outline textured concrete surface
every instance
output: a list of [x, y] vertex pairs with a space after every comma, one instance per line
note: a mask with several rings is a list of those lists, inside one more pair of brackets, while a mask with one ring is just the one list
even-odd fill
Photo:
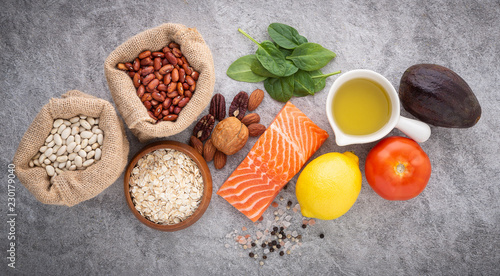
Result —
[[[1, 74], [0, 121], [2, 128], [0, 135], [0, 208], [3, 220], [0, 224], [0, 275], [150, 275], [154, 274], [179, 275], [500, 275], [500, 166], [498, 160], [500, 153], [500, 72], [500, 1], [494, 1], [252, 1], [121, 1], [3, 1], [0, 5], [1, 31], [0, 56]], [[436, 63], [451, 68], [469, 83], [482, 106], [483, 116], [477, 125], [469, 129], [452, 129], [432, 127], [432, 137], [421, 146], [429, 155], [433, 166], [431, 178], [425, 191], [417, 198], [402, 202], [390, 202], [379, 197], [363, 178], [363, 186], [357, 202], [347, 214], [335, 221], [319, 221], [314, 225], [302, 230], [300, 213], [292, 213], [291, 227], [303, 236], [302, 245], [283, 257], [271, 253], [262, 266], [254, 259], [231, 239], [233, 232], [254, 234], [258, 228], [215, 193], [256, 141], [252, 138], [243, 150], [230, 158], [226, 167], [217, 172], [211, 163], [214, 183], [213, 199], [204, 216], [193, 227], [174, 233], [164, 233], [150, 229], [138, 222], [127, 207], [122, 188], [123, 176], [99, 196], [71, 208], [40, 204], [16, 179], [15, 200], [16, 225], [12, 235], [8, 223], [8, 168], [21, 137], [43, 104], [73, 88], [113, 102], [103, 72], [103, 63], [108, 54], [131, 35], [166, 22], [183, 23], [200, 31], [213, 53], [216, 72], [215, 90], [230, 99], [240, 90], [251, 91], [264, 85], [235, 82], [225, 75], [228, 66], [237, 58], [255, 52], [256, 46], [236, 30], [239, 26], [260, 41], [268, 39], [266, 28], [272, 21], [290, 24], [311, 41], [319, 43], [337, 53], [338, 57], [324, 68], [324, 72], [362, 68], [372, 69], [386, 76], [397, 88], [402, 74], [407, 67], [417, 63]], [[327, 89], [312, 97], [295, 98], [291, 101], [332, 135], [314, 157], [328, 152], [352, 150], [359, 156], [362, 173], [366, 156], [374, 144], [338, 147], [323, 111]], [[258, 111], [264, 124], [268, 125], [282, 105], [267, 96]], [[9, 263], [10, 235], [15, 236], [15, 268], [9, 268]], [[127, 130], [131, 146], [130, 159], [143, 145]], [[280, 195], [293, 201], [296, 176]], [[189, 130], [168, 139], [187, 142]], [[266, 212], [266, 220], [274, 217], [271, 209]], [[333, 77], [327, 80], [327, 88], [335, 81]], [[390, 135], [402, 135], [397, 130]]]

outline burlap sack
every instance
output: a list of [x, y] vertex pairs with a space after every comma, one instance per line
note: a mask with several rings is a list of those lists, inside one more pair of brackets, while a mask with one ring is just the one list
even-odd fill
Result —
[[[72, 206], [81, 202], [92, 198], [100, 193], [114, 182], [122, 173], [127, 163], [129, 145], [123, 125], [111, 103], [76, 90], [72, 90], [58, 98], [51, 99], [40, 111], [24, 135], [19, 145], [13, 160], [18, 178], [21, 182], [41, 203]], [[99, 128], [104, 132], [104, 141], [101, 147], [102, 153], [101, 159], [84, 170], [67, 171], [55, 177], [52, 185], [45, 169], [41, 167], [29, 167], [29, 162], [43, 144], [53, 127], [53, 121], [59, 118], [68, 119], [77, 115], [84, 115], [99, 118]]]
[[[107, 58], [105, 62], [105, 73], [112, 96], [118, 110], [132, 133], [142, 142], [157, 138], [167, 137], [181, 132], [193, 123], [209, 103], [213, 92], [215, 81], [213, 59], [209, 49], [199, 32], [195, 29], [179, 24], [166, 23], [157, 27], [147, 30], [134, 36], [116, 48]], [[171, 41], [178, 43], [182, 52], [192, 67], [200, 74], [196, 85], [196, 89], [191, 100], [182, 110], [176, 122], [161, 121], [155, 124], [155, 120], [149, 116], [146, 109], [137, 95], [132, 80], [127, 73], [116, 68], [116, 64], [133, 61], [144, 50], [159, 51]]]

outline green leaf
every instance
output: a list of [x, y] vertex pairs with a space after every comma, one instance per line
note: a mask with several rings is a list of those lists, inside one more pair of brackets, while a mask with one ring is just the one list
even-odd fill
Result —
[[285, 58], [290, 55], [292, 54], [293, 50], [294, 49], [286, 49], [282, 47], [278, 47], [280, 46], [276, 44], [278, 48], [282, 53], [285, 57]]
[[279, 77], [271, 73], [266, 69], [265, 69], [257, 58], [254, 58], [256, 59], [252, 62], [251, 67], [252, 72], [253, 72], [258, 75], [266, 77], [272, 77], [276, 78]]
[[310, 73], [314, 83], [314, 93], [318, 92], [324, 89], [324, 88], [326, 84], [326, 78], [341, 73], [340, 69], [339, 71], [338, 71], [326, 74], [324, 74], [319, 70], [315, 70], [317, 71], [311, 71]]
[[292, 76], [294, 76], [294, 90], [293, 95], [297, 97], [301, 97], [315, 94], [315, 81], [312, 77], [310, 73], [310, 72], [300, 70]]
[[270, 41], [263, 41], [260, 45], [256, 52], [256, 56], [264, 68], [265, 68], [271, 73], [277, 76], [289, 76], [293, 74], [299, 70], [291, 61], [285, 59], [285, 57], [281, 51]]
[[293, 74], [292, 76], [277, 78], [269, 78], [264, 81], [264, 86], [269, 95], [274, 99], [281, 102], [286, 102], [293, 96], [294, 86], [294, 79]]
[[330, 62], [336, 55], [335, 53], [325, 48], [318, 44], [308, 42], [297, 47], [290, 56], [286, 57], [287, 59], [292, 60], [295, 65], [300, 69], [307, 71], [312, 71], [320, 69]]
[[271, 23], [268, 28], [268, 32], [271, 38], [280, 46], [287, 49], [293, 49], [302, 44], [308, 42], [306, 38], [300, 35], [296, 29], [290, 26], [284, 24], [278, 23]]
[[264, 68], [268, 70], [271, 73], [277, 76], [288, 76], [294, 74], [298, 69], [294, 64], [285, 58], [285, 57], [272, 41], [264, 41], [261, 43], [258, 42], [253, 38], [241, 29], [237, 29], [244, 35], [258, 45], [258, 48], [256, 52], [256, 56]]
[[251, 69], [251, 65], [254, 61], [258, 61], [255, 55], [247, 55], [238, 59], [231, 64], [228, 69], [226, 73], [229, 77], [235, 80], [245, 82], [259, 82], [264, 80], [268, 77], [261, 76], [254, 73]]

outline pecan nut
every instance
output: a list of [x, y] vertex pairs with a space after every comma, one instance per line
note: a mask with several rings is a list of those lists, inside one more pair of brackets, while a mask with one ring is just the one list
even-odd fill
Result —
[[225, 99], [223, 95], [219, 93], [218, 93], [213, 96], [210, 104], [209, 113], [213, 115], [214, 116], [216, 120], [221, 121], [225, 118], [226, 114], [226, 106]]
[[201, 118], [195, 126], [193, 130], [193, 136], [194, 136], [199, 139], [199, 140], [204, 141], [209, 138], [212, 131], [215, 123], [215, 119], [213, 115], [209, 114], [207, 114]]
[[243, 91], [240, 91], [234, 98], [230, 106], [229, 111], [229, 116], [233, 116], [239, 119], [240, 120], [244, 117], [247, 110], [248, 104], [248, 98], [249, 98], [247, 93]]

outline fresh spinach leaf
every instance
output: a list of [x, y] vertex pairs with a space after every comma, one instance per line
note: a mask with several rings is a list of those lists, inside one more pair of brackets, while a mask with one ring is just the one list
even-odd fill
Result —
[[284, 55], [279, 50], [271, 41], [264, 41], [261, 43], [258, 42], [249, 35], [242, 30], [238, 29], [239, 31], [259, 46], [255, 55], [262, 65], [265, 68], [271, 73], [277, 76], [288, 76], [294, 74], [298, 69], [293, 62], [286, 60]]
[[339, 71], [338, 71], [326, 74], [324, 74], [319, 70], [315, 70], [317, 71], [312, 71], [310, 72], [312, 80], [313, 80], [314, 84], [314, 93], [318, 92], [324, 89], [324, 88], [326, 84], [326, 78], [341, 73], [340, 69]]
[[255, 55], [247, 55], [238, 59], [231, 64], [228, 69], [226, 73], [229, 77], [235, 80], [245, 82], [259, 82], [264, 80], [268, 77], [261, 76], [254, 73], [251, 69], [251, 65], [254, 61], [258, 61]]
[[252, 72], [253, 72], [258, 75], [266, 77], [271, 77], [275, 78], [279, 77], [271, 73], [266, 69], [265, 69], [257, 58], [255, 58], [255, 59], [252, 63], [250, 69], [251, 67]]
[[268, 32], [271, 38], [280, 46], [287, 49], [293, 49], [302, 44], [308, 42], [306, 38], [300, 35], [296, 29], [290, 26], [284, 24], [278, 23], [271, 23], [268, 28]]
[[264, 81], [264, 86], [269, 95], [274, 99], [281, 102], [286, 102], [293, 96], [294, 86], [294, 79], [293, 74], [292, 76], [276, 78], [269, 78]]
[[294, 63], [286, 59], [279, 49], [270, 41], [263, 41], [260, 45], [256, 52], [256, 57], [261, 63], [263, 67], [273, 74], [279, 76], [289, 76], [297, 72], [298, 68], [294, 64]]
[[292, 76], [294, 76], [294, 90], [293, 94], [297, 97], [301, 97], [309, 95], [314, 95], [316, 91], [314, 91], [316, 86], [315, 85], [315, 81], [312, 77], [310, 72], [300, 70]]
[[282, 53], [285, 57], [285, 58], [290, 55], [292, 54], [293, 50], [294, 49], [286, 49], [276, 44], [278, 48]]
[[287, 59], [292, 60], [295, 65], [300, 69], [307, 71], [312, 71], [320, 69], [330, 62], [336, 55], [335, 53], [325, 48], [318, 44], [309, 42], [296, 47], [291, 55], [286, 57]]

